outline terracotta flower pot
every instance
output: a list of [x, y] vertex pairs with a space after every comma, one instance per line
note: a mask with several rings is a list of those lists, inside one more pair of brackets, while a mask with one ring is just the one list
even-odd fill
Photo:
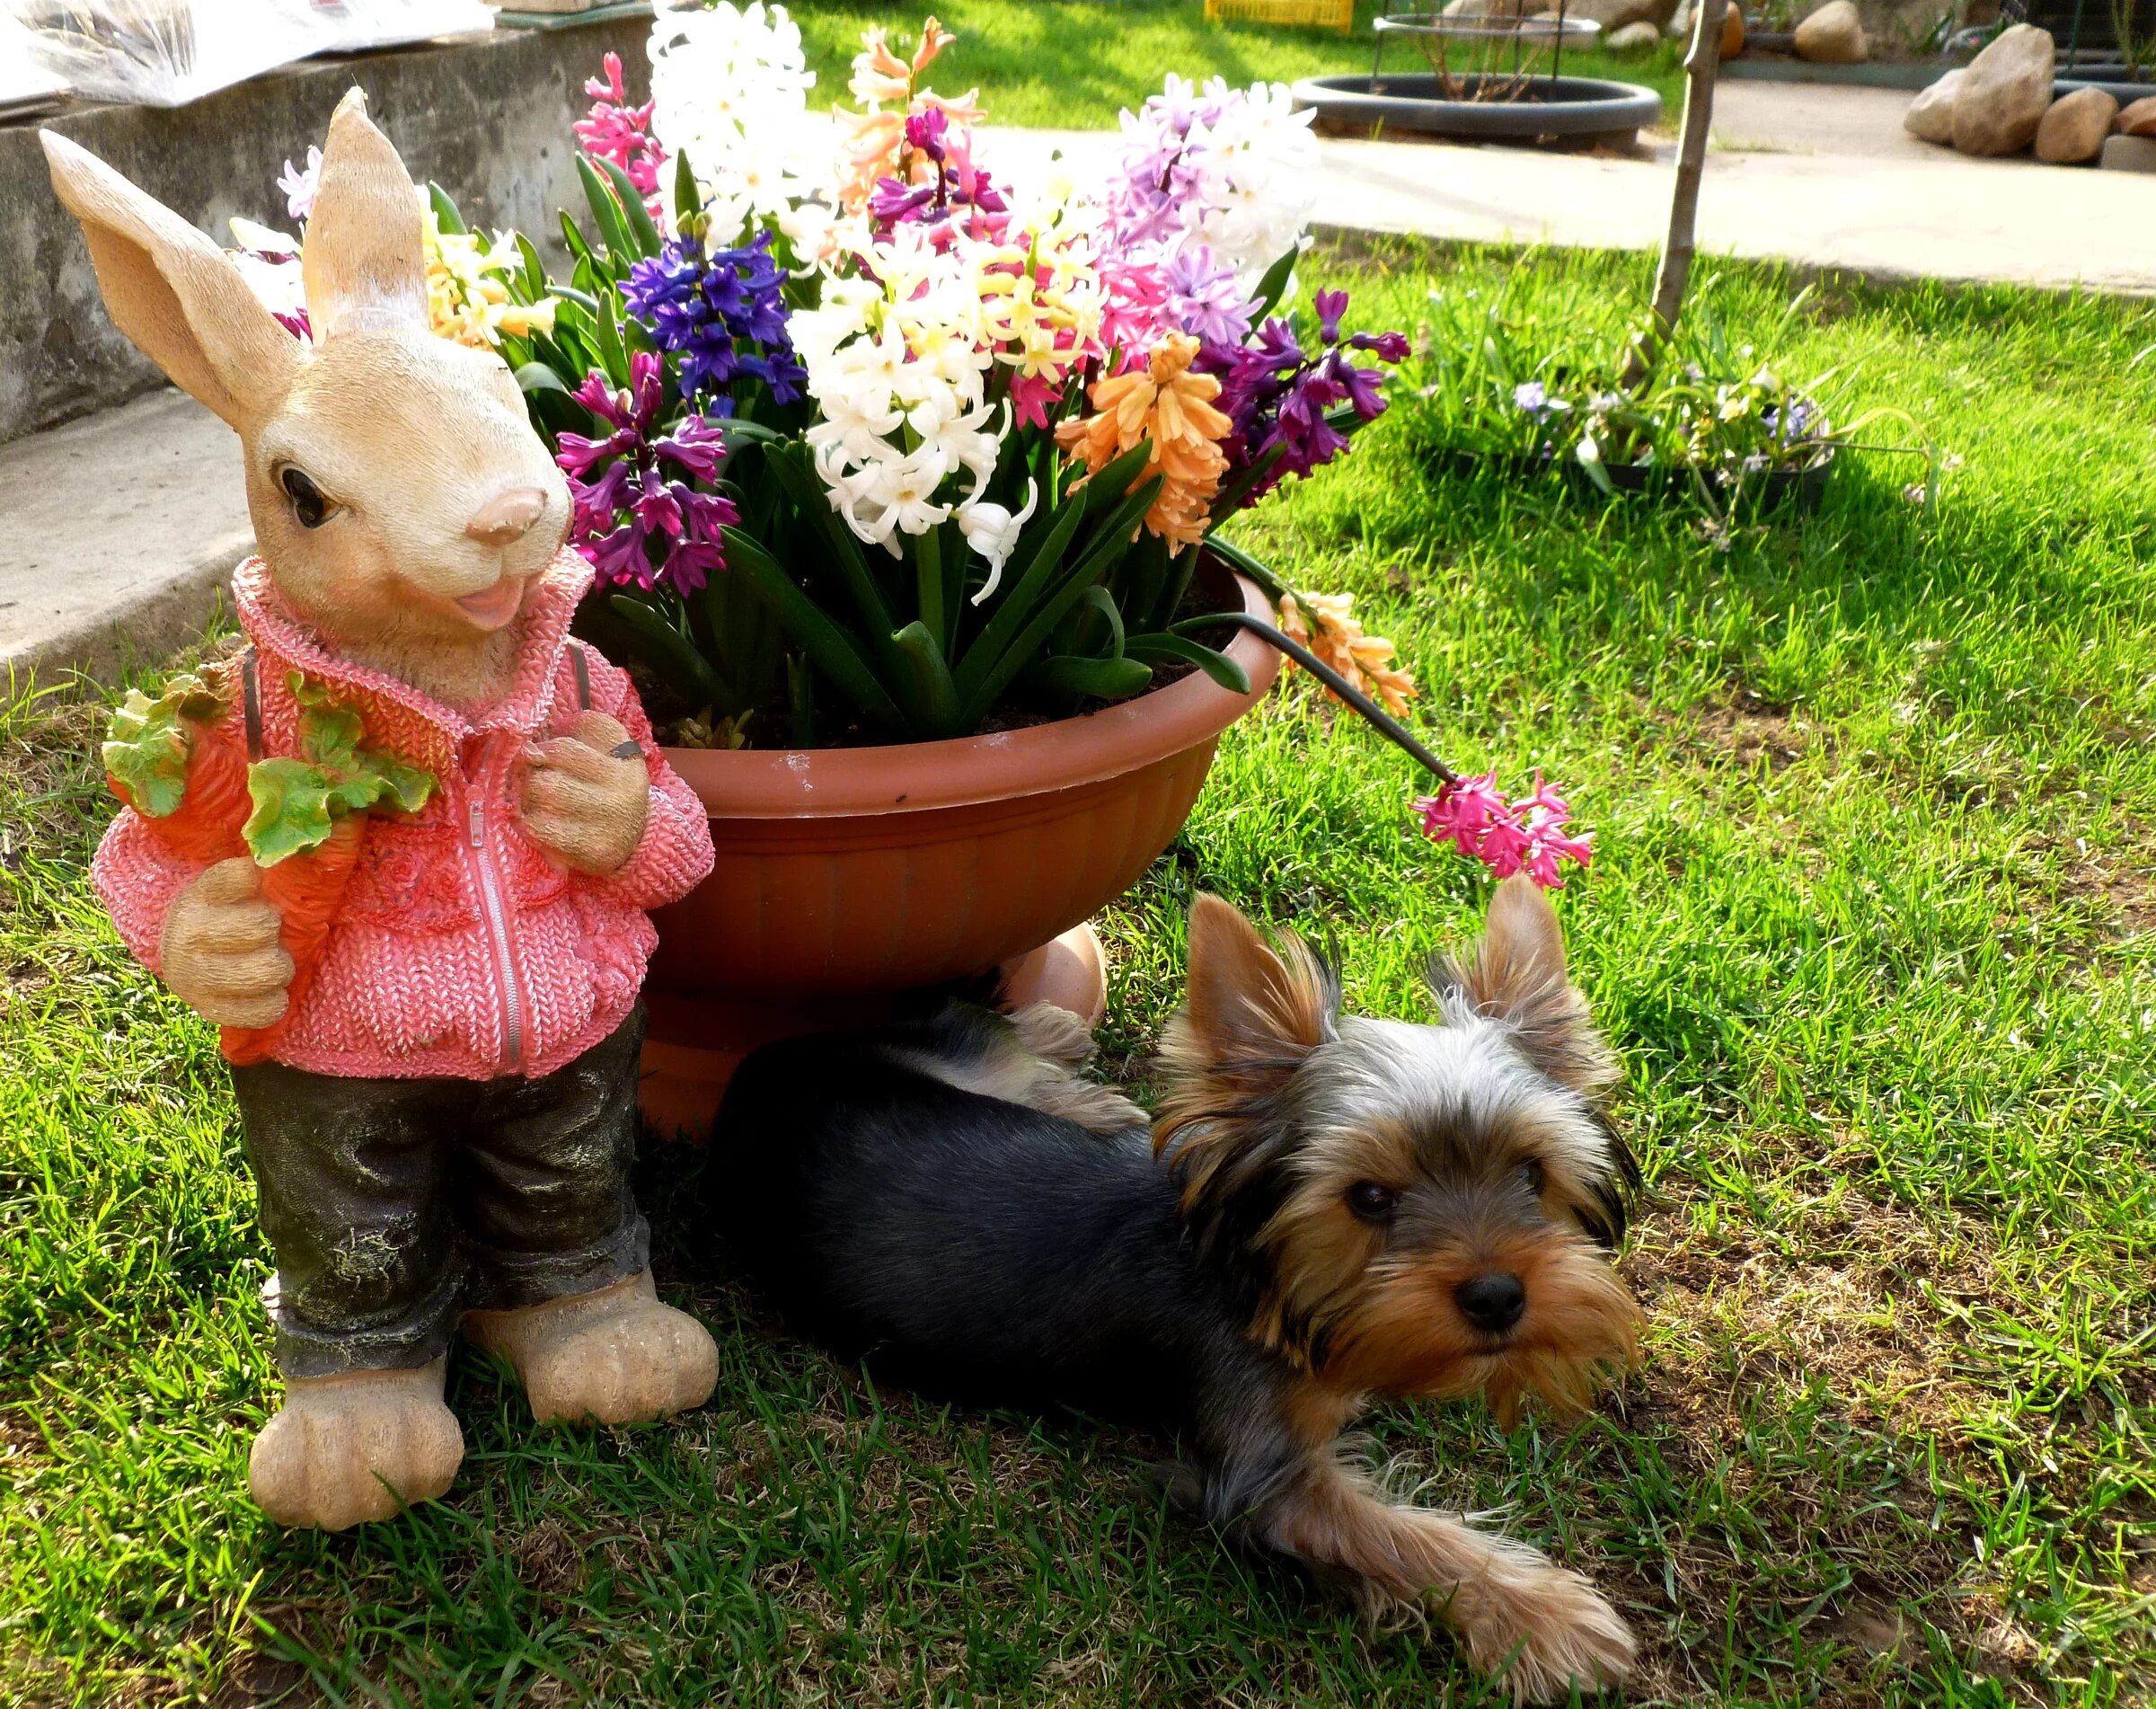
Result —
[[[1251, 692], [1238, 695], [1197, 673], [1125, 703], [1035, 728], [952, 740], [832, 750], [667, 750], [668, 761], [707, 806], [718, 856], [713, 872], [692, 895], [654, 915], [660, 939], [646, 987], [651, 1025], [644, 1058], [643, 1110], [661, 1133], [706, 1130], [731, 1068], [750, 1049], [778, 1037], [868, 1023], [889, 1013], [892, 994], [1005, 968], [1033, 952], [1021, 977], [1038, 985], [1050, 945], [1135, 882], [1182, 827], [1208, 771], [1220, 733], [1266, 694], [1279, 669], [1277, 653], [1241, 631], [1229, 650], [1249, 674]], [[1270, 617], [1260, 590], [1235, 578], [1245, 609]], [[1061, 974], [1097, 981], [1098, 974], [1066, 965]]]

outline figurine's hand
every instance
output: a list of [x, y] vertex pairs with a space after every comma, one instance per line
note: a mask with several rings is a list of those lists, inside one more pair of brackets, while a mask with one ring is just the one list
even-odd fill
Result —
[[161, 930], [160, 954], [164, 981], [176, 996], [206, 1018], [219, 1024], [254, 1028], [273, 1025], [284, 1014], [295, 966], [278, 941], [281, 920], [277, 908], [263, 898], [261, 872], [252, 860], [243, 855], [212, 864], [170, 904]]
[[641, 839], [649, 809], [649, 782], [645, 759], [622, 724], [603, 713], [589, 710], [579, 715], [568, 734], [535, 745], [524, 772], [521, 811], [526, 831], [559, 864], [598, 877], [611, 876], [627, 863]]

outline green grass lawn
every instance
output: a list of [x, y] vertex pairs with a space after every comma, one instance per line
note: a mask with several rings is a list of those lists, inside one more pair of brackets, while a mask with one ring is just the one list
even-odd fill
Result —
[[[932, 85], [950, 94], [978, 84], [988, 123], [1066, 128], [1113, 128], [1119, 110], [1138, 105], [1171, 70], [1198, 80], [1215, 74], [1238, 85], [1337, 72], [1370, 72], [1373, 61], [1372, 18], [1386, 9], [1383, 0], [1357, 0], [1356, 30], [1348, 35], [1329, 30], [1206, 22], [1201, 0], [799, 0], [791, 8], [818, 79], [814, 106], [846, 100], [848, 65], [865, 27], [882, 23], [910, 47], [924, 17], [933, 14], [959, 39], [933, 68]], [[1666, 123], [1674, 126], [1681, 103], [1681, 50], [1668, 42], [1649, 55], [1566, 54], [1566, 75], [1612, 77], [1654, 88], [1664, 96]], [[1388, 49], [1388, 70], [1420, 70], [1422, 62], [1412, 45]]]
[[[1645, 1639], [1638, 1703], [2125, 1705], [2156, 1682], [2155, 893], [2156, 309], [2003, 292], [1827, 287], [1779, 359], [1793, 372], [1840, 367], [1856, 401], [1905, 406], [1961, 461], [1931, 511], [1904, 498], [1913, 466], [1859, 458], [1816, 516], [1733, 529], [1422, 468], [1401, 421], [1381, 422], [1345, 465], [1297, 489], [1250, 538], [1304, 584], [1350, 589], [1424, 676], [1423, 728], [1457, 764], [1559, 780], [1600, 839], [1593, 875], [1560, 898], [1578, 970], [1628, 1067], [1620, 1114], [1651, 1183], [1623, 1264], [1652, 1318], [1643, 1368], [1585, 1421], [1500, 1431], [1477, 1406], [1385, 1411], [1374, 1436], [1432, 1501], [1484, 1510], [1598, 1578]], [[1469, 1704], [1489, 1701], [1436, 1634], [1365, 1632], [1340, 1602], [1171, 1515], [1146, 1474], [1162, 1442], [1079, 1423], [959, 1414], [865, 1383], [753, 1316], [698, 1234], [700, 1196], [726, 1191], [692, 1151], [659, 1149], [642, 1168], [664, 1288], [712, 1324], [726, 1361], [716, 1400], [675, 1424], [632, 1433], [531, 1429], [492, 1370], [467, 1355], [452, 1380], [471, 1450], [451, 1501], [353, 1536], [280, 1535], [243, 1497], [246, 1447], [276, 1394], [256, 1290], [268, 1270], [214, 1038], [123, 956], [83, 875], [107, 808], [92, 763], [100, 705], [18, 695], [0, 727], [0, 1702], [790, 1703]], [[1474, 923], [1484, 882], [1405, 828], [1411, 775], [1393, 752], [1296, 691], [1232, 730], [1188, 830], [1105, 924], [1115, 960], [1109, 1066], [1129, 1073], [1178, 993], [1180, 908], [1197, 884], [1342, 944], [1351, 1001], [1369, 1013], [1425, 1014], [1416, 971], [1427, 949]], [[1312, 270], [1355, 288], [1356, 324], [1411, 323], [1428, 289], [1640, 290], [1646, 261], [1400, 250]], [[1732, 305], [1763, 317], [1790, 281], [1741, 270]]]

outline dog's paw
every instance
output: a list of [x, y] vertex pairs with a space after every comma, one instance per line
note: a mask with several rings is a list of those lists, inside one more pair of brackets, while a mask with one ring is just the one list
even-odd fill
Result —
[[1486, 1585], [1471, 1600], [1474, 1607], [1459, 1610], [1454, 1623], [1474, 1663], [1485, 1672], [1502, 1675], [1518, 1701], [1535, 1703], [1564, 1702], [1576, 1684], [1584, 1694], [1620, 1683], [1630, 1673], [1637, 1652], [1637, 1642], [1613, 1606], [1580, 1574], [1541, 1560], [1532, 1567], [1509, 1567], [1501, 1582]]
[[1008, 1017], [1020, 1043], [1031, 1054], [1072, 1072], [1083, 1068], [1094, 1057], [1099, 1047], [1082, 1018], [1053, 1003], [1040, 1002], [1021, 1006]]

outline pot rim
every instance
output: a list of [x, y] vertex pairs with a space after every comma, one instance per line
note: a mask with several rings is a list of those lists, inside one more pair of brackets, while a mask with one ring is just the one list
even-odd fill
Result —
[[[1250, 693], [1239, 695], [1196, 670], [1175, 683], [1091, 712], [1033, 727], [959, 739], [830, 749], [663, 749], [668, 763], [717, 819], [778, 819], [863, 817], [970, 806], [1067, 790], [1136, 771], [1213, 739], [1266, 695], [1281, 669], [1279, 654], [1247, 630], [1239, 630], [1226, 651], [1249, 673]], [[1275, 615], [1259, 586], [1239, 573], [1233, 578], [1245, 612], [1269, 622]]]

